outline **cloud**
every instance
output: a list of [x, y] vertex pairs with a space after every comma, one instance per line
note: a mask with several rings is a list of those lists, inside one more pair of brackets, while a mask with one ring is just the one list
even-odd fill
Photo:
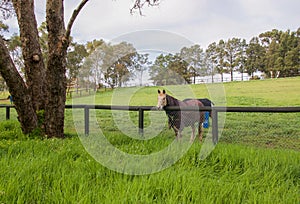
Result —
[[[143, 10], [144, 16], [130, 14], [129, 10], [133, 3], [133, 0], [90, 0], [79, 15], [74, 25], [72, 32], [72, 36], [81, 43], [95, 39], [106, 39], [110, 40], [131, 32], [146, 30], [159, 30], [178, 34], [193, 42], [197, 43], [204, 47], [213, 42], [217, 42], [221, 39], [227, 39], [233, 37], [245, 38], [247, 41], [263, 32], [273, 29], [286, 30], [288, 29], [295, 30], [299, 28], [300, 11], [299, 13], [300, 4], [300, 0], [249, 0], [245, 1], [241, 0], [192, 0], [178, 1], [164, 0], [159, 7], [147, 7]], [[67, 23], [73, 10], [77, 7], [81, 0], [65, 1], [65, 18]], [[35, 0], [38, 20], [39, 23], [45, 20], [45, 1]], [[10, 22], [12, 28], [18, 24]]]
[[212, 42], [233, 37], [250, 38], [255, 36], [270, 29], [277, 28], [284, 30], [290, 28], [295, 30], [298, 23], [296, 19], [300, 19], [300, 15], [295, 8], [300, 8], [300, 2], [295, 0], [287, 1], [279, 0], [275, 1], [267, 0], [250, 0], [246, 1], [234, 0], [225, 0], [221, 1], [217, 0], [187, 0], [183, 2], [165, 1], [157, 8], [146, 8], [144, 11], [145, 16], [133, 15], [129, 15], [129, 9], [133, 2], [127, 0], [119, 1], [114, 1], [106, 0], [105, 2], [101, 1], [90, 1], [77, 23], [74, 29], [74, 33], [82, 40], [92, 40], [89, 38], [102, 38], [111, 39], [126, 33], [138, 31], [152, 29], [173, 32], [184, 36], [188, 39], [205, 47]]
[[124, 41], [133, 44], [134, 47], [140, 52], [140, 51], [145, 52], [149, 51], [153, 52], [172, 53], [177, 53], [184, 47], [189, 47], [193, 45], [193, 43], [183, 36], [177, 35], [179, 34], [164, 31], [156, 30], [145, 30], [141, 31], [131, 32], [118, 37], [118, 38], [112, 40], [112, 43], [119, 43]]

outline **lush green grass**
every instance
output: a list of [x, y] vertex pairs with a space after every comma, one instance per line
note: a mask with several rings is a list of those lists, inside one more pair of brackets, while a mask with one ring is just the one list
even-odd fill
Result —
[[[258, 113], [227, 113], [225, 126], [219, 143], [214, 150], [205, 160], [201, 160], [199, 154], [202, 146], [198, 141], [194, 143], [185, 155], [171, 167], [152, 175], [137, 176], [121, 174], [108, 169], [97, 162], [88, 154], [77, 136], [73, 121], [72, 110], [66, 110], [66, 133], [68, 137], [64, 140], [54, 139], [43, 140], [39, 139], [30, 139], [22, 134], [13, 112], [11, 121], [4, 121], [5, 109], [0, 109], [0, 145], [0, 203], [300, 203], [300, 113], [280, 114]], [[286, 79], [229, 83], [223, 84], [226, 91], [227, 106], [300, 106], [300, 77]], [[121, 132], [113, 120], [111, 111], [99, 111], [95, 112], [95, 117], [99, 123], [103, 132], [112, 145], [127, 153], [144, 155], [159, 151], [169, 145], [174, 140], [174, 133], [166, 127], [157, 137], [144, 141], [133, 139]], [[145, 87], [137, 90], [133, 88], [122, 89], [118, 92], [108, 91], [99, 93], [95, 96], [89, 96], [75, 99], [77, 103], [106, 104], [125, 105], [129, 101], [129, 105], [156, 105], [157, 87]], [[205, 85], [192, 85], [191, 89], [197, 98], [209, 97], [207, 90]], [[164, 87], [181, 99], [186, 98], [186, 86]], [[132, 123], [137, 124], [137, 112], [130, 112], [129, 116]], [[151, 125], [149, 119], [151, 113], [145, 112], [146, 127]], [[83, 111], [79, 111], [78, 122], [83, 123]], [[110, 99], [116, 96], [116, 100]]]
[[226, 83], [225, 87], [227, 99], [227, 104], [230, 106], [300, 106], [300, 93], [299, 89], [300, 81], [300, 77], [294, 77], [296, 78], [273, 79], [254, 81], [236, 82], [230, 83]]
[[[299, 152], [287, 150], [269, 150], [239, 145], [219, 144], [209, 157], [204, 160], [199, 160], [200, 143], [195, 143], [185, 155], [173, 166], [159, 173], [142, 176], [135, 176], [125, 175], [106, 169], [89, 156], [76, 137], [63, 140], [52, 139], [48, 140], [29, 140], [23, 141], [1, 140], [0, 145], [1, 149], [0, 154], [1, 175], [0, 182], [0, 201], [4, 203], [154, 203], [240, 203], [300, 203], [300, 181]], [[134, 147], [136, 142], [132, 140], [129, 144], [124, 141], [125, 145]]]

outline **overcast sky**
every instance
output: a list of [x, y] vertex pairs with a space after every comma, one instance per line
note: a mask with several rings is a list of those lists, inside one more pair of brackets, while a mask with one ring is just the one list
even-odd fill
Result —
[[[194, 43], [200, 44], [200, 46], [206, 48], [211, 42], [217, 42], [221, 39], [226, 40], [233, 37], [245, 38], [247, 41], [263, 32], [273, 29], [285, 30], [289, 29], [293, 31], [297, 30], [300, 26], [300, 0], [186, 0], [182, 1], [168, 0], [163, 0], [160, 6], [152, 8], [145, 8], [143, 12], [145, 16], [135, 15], [131, 15], [129, 10], [133, 3], [133, 0], [90, 0], [79, 15], [74, 25], [72, 32], [72, 36], [78, 41], [83, 43], [95, 39], [103, 39], [110, 40], [122, 35], [137, 31], [150, 30], [169, 32], [183, 37]], [[38, 21], [39, 23], [45, 20], [45, 0], [35, 0]], [[66, 21], [68, 20], [74, 8], [79, 4], [80, 0], [65, 0], [65, 13]], [[10, 27], [14, 28], [15, 24], [10, 20]]]

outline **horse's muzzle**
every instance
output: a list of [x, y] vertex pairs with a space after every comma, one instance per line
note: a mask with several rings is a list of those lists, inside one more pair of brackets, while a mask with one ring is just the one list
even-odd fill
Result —
[[161, 111], [161, 109], [162, 111], [164, 107], [162, 106], [157, 106], [157, 109]]

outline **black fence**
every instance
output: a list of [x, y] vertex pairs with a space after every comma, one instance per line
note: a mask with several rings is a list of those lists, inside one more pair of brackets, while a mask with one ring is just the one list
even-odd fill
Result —
[[93, 94], [97, 91], [93, 89], [88, 89], [88, 88], [86, 89], [79, 89], [67, 91], [67, 97], [73, 98], [76, 97], [80, 97]]
[[[300, 112], [300, 107], [223, 107], [217, 106], [215, 107], [201, 107], [196, 111], [210, 111], [212, 120], [212, 139], [214, 144], [218, 143], [218, 112], [245, 112], [268, 113], [293, 113]], [[158, 109], [153, 106], [124, 106], [102, 105], [66, 105], [65, 108], [68, 109], [84, 109], [84, 120], [85, 134], [89, 135], [89, 129], [90, 109], [112, 110], [129, 111], [138, 111], [138, 120], [139, 132], [142, 136], [144, 128], [144, 111], [157, 111]], [[185, 107], [171, 106], [166, 108], [166, 110], [183, 111], [195, 111], [195, 107]], [[12, 105], [0, 105], [0, 108], [6, 108], [6, 119], [9, 120], [10, 118], [10, 109], [15, 107]]]

